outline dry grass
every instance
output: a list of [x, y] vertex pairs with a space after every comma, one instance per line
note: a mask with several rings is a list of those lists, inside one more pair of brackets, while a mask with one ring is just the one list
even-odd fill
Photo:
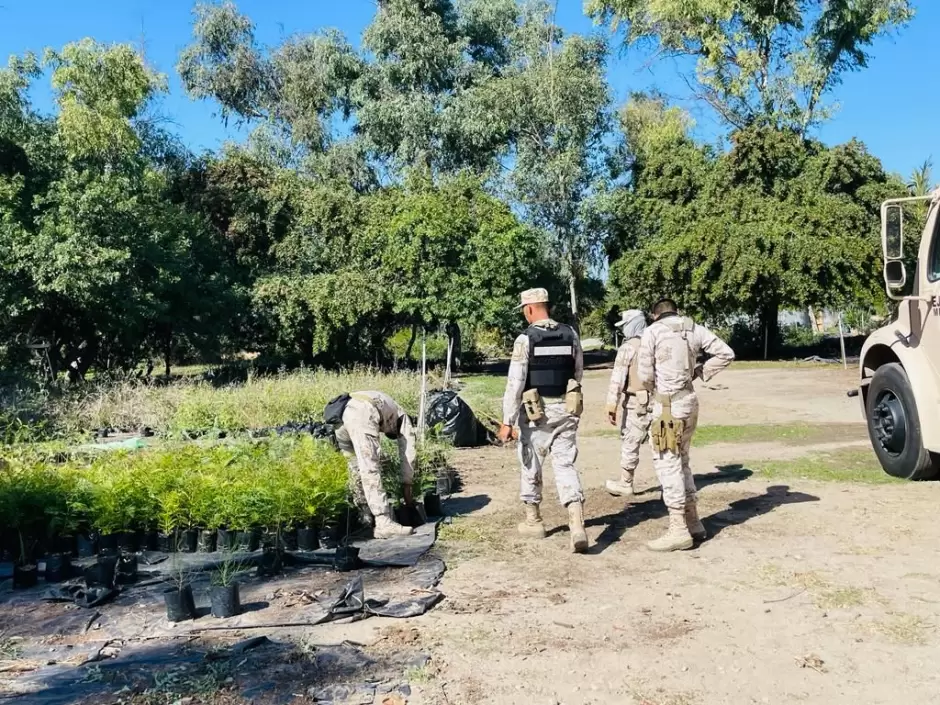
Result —
[[229, 431], [276, 426], [290, 421], [319, 419], [327, 401], [343, 391], [376, 390], [387, 392], [413, 414], [417, 412], [420, 383], [418, 374], [403, 372], [390, 374], [368, 369], [342, 373], [303, 370], [262, 377], [249, 377], [246, 382], [217, 387], [206, 381], [185, 379], [168, 385], [159, 385], [133, 381], [100, 385], [52, 403], [49, 412], [58, 427], [72, 432], [106, 427], [136, 429], [146, 426], [157, 432], [172, 435], [194, 430], [222, 430]]
[[901, 613], [897, 613], [884, 620], [876, 621], [870, 624], [871, 631], [885, 637], [891, 642], [902, 645], [915, 646], [927, 644], [929, 636], [933, 630], [933, 626], [925, 620], [915, 615]]

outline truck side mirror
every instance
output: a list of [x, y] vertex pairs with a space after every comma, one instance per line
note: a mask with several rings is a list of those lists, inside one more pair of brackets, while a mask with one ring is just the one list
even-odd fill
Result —
[[883, 273], [885, 282], [889, 290], [898, 290], [903, 289], [906, 284], [906, 268], [904, 262], [896, 260], [885, 262]]
[[891, 204], [884, 207], [882, 214], [882, 241], [885, 260], [899, 260], [903, 258], [903, 231], [904, 215], [902, 206], [898, 204]]

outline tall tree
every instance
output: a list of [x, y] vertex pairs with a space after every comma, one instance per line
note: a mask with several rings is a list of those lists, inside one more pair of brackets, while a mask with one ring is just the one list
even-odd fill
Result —
[[500, 99], [512, 129], [511, 171], [508, 178], [512, 193], [533, 223], [548, 233], [568, 284], [572, 313], [578, 319], [577, 286], [602, 255], [603, 234], [591, 227], [590, 204], [592, 197], [606, 189], [609, 173], [607, 132], [611, 125], [610, 98], [604, 72], [608, 48], [603, 40], [575, 35], [565, 36], [555, 22], [555, 6], [544, 2], [527, 4], [525, 15], [514, 31], [510, 41], [511, 58], [498, 87]]
[[848, 72], [864, 68], [870, 58], [870, 48], [876, 39], [906, 24], [914, 14], [912, 0], [683, 0], [586, 0], [586, 10], [598, 21], [624, 31], [626, 45], [647, 42], [655, 48], [656, 56], [683, 56], [695, 59], [696, 92], [731, 126], [739, 129], [759, 121], [781, 128], [793, 128], [803, 134], [830, 113], [823, 100]]

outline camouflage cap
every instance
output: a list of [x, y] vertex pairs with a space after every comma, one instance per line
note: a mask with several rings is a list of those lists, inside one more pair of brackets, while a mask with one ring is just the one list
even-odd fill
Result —
[[549, 302], [549, 298], [547, 290], [543, 288], [535, 288], [521, 292], [521, 302], [516, 308], [521, 308], [528, 305], [544, 303], [546, 304]]

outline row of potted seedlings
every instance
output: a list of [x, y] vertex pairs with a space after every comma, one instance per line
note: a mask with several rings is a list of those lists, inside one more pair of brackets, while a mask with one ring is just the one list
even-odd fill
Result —
[[[69, 574], [69, 558], [127, 554], [148, 550], [173, 552], [256, 551], [265, 544], [280, 550], [311, 550], [337, 547], [347, 527], [347, 471], [345, 459], [329, 443], [304, 436], [205, 447], [193, 443], [173, 448], [104, 454], [90, 462], [56, 464], [41, 456], [20, 455], [0, 462], [0, 519], [5, 525], [0, 536], [5, 560], [15, 560], [14, 585], [25, 588], [36, 583], [38, 557], [46, 555], [46, 580]], [[426, 490], [428, 514], [440, 512], [436, 491], [437, 474], [446, 463], [446, 451], [433, 447], [419, 454], [416, 494]], [[397, 481], [397, 452], [389, 453], [383, 472], [392, 495], [400, 494]]]

